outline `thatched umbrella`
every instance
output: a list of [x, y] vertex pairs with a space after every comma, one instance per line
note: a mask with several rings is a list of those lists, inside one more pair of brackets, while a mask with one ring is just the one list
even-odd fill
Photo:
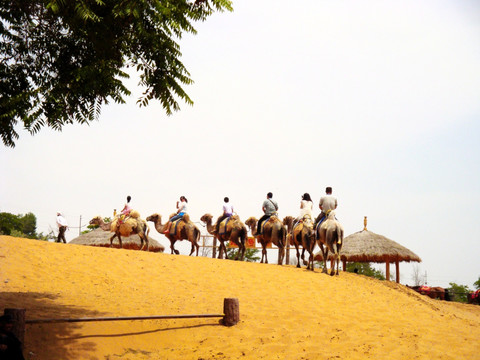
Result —
[[[110, 237], [114, 234], [110, 232], [102, 230], [100, 227], [92, 231], [81, 235], [71, 240], [68, 244], [73, 244], [93, 246], [106, 247], [110, 247]], [[140, 250], [141, 238], [137, 235], [133, 235], [129, 237], [122, 237], [122, 244], [124, 249]], [[148, 237], [149, 241], [149, 252], [164, 252], [165, 247], [153, 238]], [[119, 248], [119, 243], [117, 237], [113, 241], [113, 247]]]
[[[343, 263], [343, 269], [346, 270], [346, 262], [351, 262], [386, 263], [386, 279], [390, 280], [390, 263], [395, 263], [396, 267], [396, 282], [400, 282], [399, 262], [403, 261], [406, 262], [422, 262], [421, 258], [411, 251], [396, 242], [385, 237], [367, 230], [367, 217], [364, 218], [364, 227], [363, 231], [359, 231], [344, 238], [340, 256]], [[315, 256], [316, 260], [323, 261], [321, 253]]]

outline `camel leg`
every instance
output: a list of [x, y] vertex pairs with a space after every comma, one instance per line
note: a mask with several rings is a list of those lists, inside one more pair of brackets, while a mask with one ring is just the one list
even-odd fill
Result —
[[194, 248], [195, 246], [196, 252], [196, 256], [198, 256], [199, 252], [199, 247], [200, 247], [197, 241], [196, 240], [193, 244]]
[[283, 248], [281, 247], [279, 247], [278, 250], [278, 258], [277, 263], [278, 265], [282, 265], [283, 263], [283, 256], [282, 252]]
[[311, 252], [309, 258], [310, 270], [314, 271], [314, 259], [313, 252]]
[[264, 258], [266, 258], [266, 244], [265, 246], [264, 242], [261, 243], [262, 247], [262, 254], [261, 263], [264, 263]]
[[306, 260], [305, 259], [305, 253], [306, 249], [304, 248], [302, 248], [301, 258], [303, 262], [304, 265], [307, 265], [307, 269], [308, 268], [308, 264]]
[[113, 239], [117, 236], [115, 232], [110, 238], [110, 247], [113, 247]]
[[120, 249], [124, 248], [123, 247], [122, 244], [122, 240], [120, 234], [117, 234], [117, 235], [119, 242]]
[[148, 239], [145, 233], [143, 232], [138, 234], [140, 238], [141, 242], [141, 245], [140, 250], [143, 250], [145, 246], [145, 250], [148, 251], [149, 249], [149, 244]]
[[225, 247], [224, 241], [219, 239], [220, 242], [219, 253], [218, 259], [222, 259], [227, 258], [226, 245]]
[[240, 259], [240, 261], [243, 261], [245, 257], [246, 247], [244, 242], [242, 243], [242, 247], [241, 249], [242, 253]]
[[325, 246], [325, 250], [322, 246], [322, 250], [324, 261], [322, 273], [328, 274], [327, 264], [328, 258], [328, 248], [329, 247]]
[[300, 268], [301, 268], [300, 261], [300, 254], [299, 247], [296, 245], [295, 245], [297, 257], [297, 266], [295, 267]]
[[148, 235], [144, 233], [145, 238], [146, 250], [147, 251], [149, 251], [149, 244]]
[[174, 243], [175, 245], [176, 239], [174, 238], [169, 238], [171, 243], [171, 247], [170, 245], [171, 250], [171, 254], [177, 254], [178, 256], [179, 252], [179, 251], [174, 248]]

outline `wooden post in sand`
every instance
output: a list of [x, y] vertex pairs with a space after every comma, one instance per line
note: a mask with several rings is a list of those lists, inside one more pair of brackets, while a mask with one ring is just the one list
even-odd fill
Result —
[[25, 329], [25, 314], [26, 310], [24, 309], [4, 308], [4, 315], [9, 316], [12, 320], [13, 325], [12, 332], [22, 344], [22, 350], [24, 345]]
[[390, 263], [388, 258], [386, 261], [386, 280], [389, 281], [390, 281]]
[[223, 325], [228, 326], [232, 326], [238, 323], [240, 319], [239, 308], [239, 302], [237, 298], [225, 298], [224, 301], [224, 312]]
[[395, 263], [396, 267], [396, 283], [400, 283], [400, 272], [399, 267], [399, 263], [398, 259]]
[[286, 250], [285, 263], [287, 265], [289, 265], [290, 251], [290, 243], [288, 235], [287, 235], [286, 240], [286, 244], [285, 248]]
[[215, 235], [213, 238], [212, 258], [216, 259], [214, 258], [216, 258], [217, 246], [217, 239]]

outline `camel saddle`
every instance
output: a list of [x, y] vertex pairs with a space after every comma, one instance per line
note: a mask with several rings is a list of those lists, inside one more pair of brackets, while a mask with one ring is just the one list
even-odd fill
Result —
[[179, 219], [172, 222], [172, 226], [170, 228], [169, 234], [171, 235], [175, 235], [177, 231], [177, 228], [181, 221], [183, 221], [183, 217]]
[[221, 221], [219, 228], [219, 230], [218, 235], [222, 235], [226, 233], [227, 231], [227, 225], [230, 220], [234, 216], [232, 215]]
[[476, 299], [480, 297], [480, 289], [472, 293], [472, 299]]
[[228, 217], [221, 221], [218, 234], [221, 235], [225, 234], [227, 231], [227, 226], [230, 220], [231, 221], [239, 220], [239, 216], [236, 214], [232, 214], [232, 215]]
[[431, 289], [431, 287], [427, 286], [422, 286], [419, 288], [419, 292], [430, 293]]

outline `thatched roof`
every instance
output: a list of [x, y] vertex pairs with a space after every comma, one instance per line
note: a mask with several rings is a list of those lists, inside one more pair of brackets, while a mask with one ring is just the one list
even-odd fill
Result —
[[341, 254], [341, 259], [350, 262], [364, 262], [383, 263], [388, 262], [392, 263], [399, 262], [409, 262], [413, 261], [417, 262], [421, 262], [421, 258], [408, 249], [394, 241], [389, 239], [386, 237], [367, 230], [363, 230], [350, 235], [344, 238]]
[[[71, 240], [68, 244], [73, 244], [93, 246], [106, 247], [110, 247], [110, 237], [114, 234], [110, 232], [102, 230], [100, 227], [90, 232], [83, 234]], [[139, 250], [141, 242], [138, 235], [133, 235], [129, 237], [122, 237], [122, 244], [124, 249]], [[154, 239], [148, 236], [149, 242], [149, 252], [163, 252], [165, 248], [164, 246]], [[113, 247], [119, 248], [119, 243], [117, 237], [113, 241]]]

